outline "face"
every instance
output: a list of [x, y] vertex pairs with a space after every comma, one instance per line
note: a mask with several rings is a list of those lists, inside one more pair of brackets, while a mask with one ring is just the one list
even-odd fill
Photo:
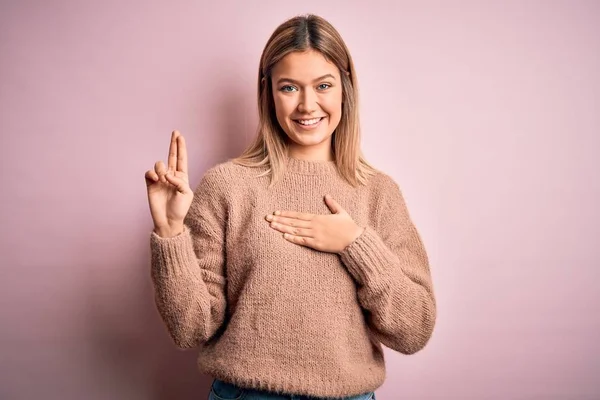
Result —
[[301, 159], [320, 160], [332, 160], [331, 143], [332, 135], [340, 121], [342, 109], [342, 85], [338, 68], [317, 51], [310, 50], [305, 52], [293, 52], [287, 55], [274, 66], [271, 77], [273, 94], [277, 119], [288, 138], [290, 156]]

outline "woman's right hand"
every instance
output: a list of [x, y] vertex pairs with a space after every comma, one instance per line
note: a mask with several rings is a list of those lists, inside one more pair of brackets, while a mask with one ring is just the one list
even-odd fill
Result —
[[168, 158], [168, 167], [161, 161], [156, 162], [154, 169], [148, 170], [145, 174], [145, 178], [151, 215], [154, 223], [154, 230], [160, 237], [173, 237], [183, 232], [184, 219], [188, 212], [192, 202], [194, 194], [189, 185], [187, 157], [187, 152], [184, 137], [177, 131], [172, 132]]

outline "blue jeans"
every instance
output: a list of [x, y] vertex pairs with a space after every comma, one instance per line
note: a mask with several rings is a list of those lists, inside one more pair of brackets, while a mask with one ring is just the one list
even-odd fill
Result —
[[212, 384], [208, 400], [339, 400], [376, 400], [375, 393], [371, 392], [359, 395], [340, 398], [322, 398], [303, 395], [283, 395], [265, 391], [252, 389], [245, 389], [224, 381], [217, 379], [215, 379]]

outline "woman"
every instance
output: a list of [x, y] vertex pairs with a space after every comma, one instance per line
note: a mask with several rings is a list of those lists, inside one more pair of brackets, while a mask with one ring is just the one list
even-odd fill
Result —
[[320, 398], [375, 399], [374, 390], [381, 386], [386, 376], [382, 344], [406, 355], [422, 349], [431, 337], [436, 317], [436, 308], [426, 251], [408, 212], [398, 185], [387, 175], [371, 167], [360, 152], [356, 77], [350, 54], [338, 32], [329, 23], [316, 15], [294, 17], [278, 27], [269, 39], [261, 57], [258, 80], [259, 128], [255, 142], [239, 157], [209, 168], [194, 192], [189, 185], [185, 139], [176, 131], [172, 134], [167, 167], [161, 161], [145, 174], [154, 229], [151, 234], [152, 268], [156, 305], [175, 343], [182, 348], [199, 347], [198, 369], [214, 377], [210, 399], [279, 399]]

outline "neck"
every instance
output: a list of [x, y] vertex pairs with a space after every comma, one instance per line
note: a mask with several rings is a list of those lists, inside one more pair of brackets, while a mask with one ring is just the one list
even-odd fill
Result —
[[[310, 161], [331, 161], [335, 160], [331, 146], [331, 142], [320, 144], [318, 149], [314, 146], [300, 146], [288, 145], [288, 153], [289, 157], [299, 160]], [[324, 144], [327, 146], [322, 146]]]
[[337, 171], [337, 166], [334, 159], [328, 160], [317, 160], [296, 158], [296, 155], [289, 155], [286, 160], [286, 167], [289, 172], [307, 175], [325, 175]]

